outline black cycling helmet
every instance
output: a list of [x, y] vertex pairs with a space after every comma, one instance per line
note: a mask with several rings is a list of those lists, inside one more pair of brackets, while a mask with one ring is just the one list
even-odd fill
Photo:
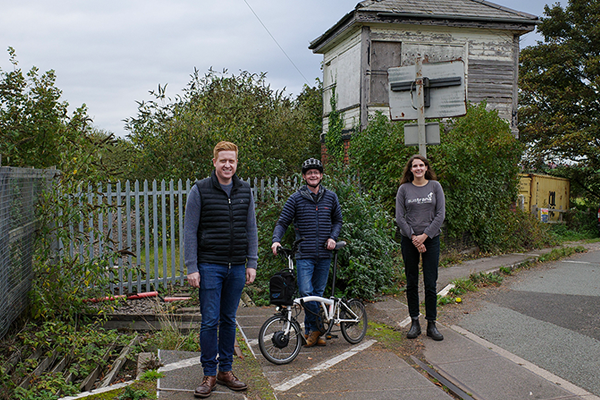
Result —
[[308, 158], [302, 165], [302, 174], [305, 174], [308, 170], [315, 169], [319, 170], [322, 174], [323, 172], [323, 166], [320, 160], [312, 158]]

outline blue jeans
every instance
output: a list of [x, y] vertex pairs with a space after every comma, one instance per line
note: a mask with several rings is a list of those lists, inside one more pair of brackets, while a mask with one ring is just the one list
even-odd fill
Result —
[[418, 290], [419, 268], [419, 262], [422, 258], [425, 298], [426, 320], [435, 321], [437, 316], [437, 291], [436, 289], [438, 274], [440, 243], [439, 236], [426, 239], [424, 243], [427, 251], [420, 254], [409, 238], [402, 236], [401, 246], [405, 269], [407, 283], [406, 286], [406, 292], [409, 314], [413, 318], [419, 317], [419, 295]]
[[246, 282], [245, 265], [235, 265], [199, 264], [200, 282], [199, 297], [202, 317], [200, 333], [201, 361], [205, 376], [215, 376], [217, 371], [217, 364], [220, 371], [227, 372], [232, 370], [233, 357], [236, 333], [236, 314], [242, 291]]
[[[331, 258], [321, 258], [319, 259], [299, 259], [296, 261], [298, 288], [301, 297], [314, 295], [315, 296], [323, 296], [327, 282]], [[317, 317], [315, 314], [319, 314], [319, 303], [315, 302], [306, 302], [305, 307], [310, 311], [305, 311], [305, 333], [308, 334], [313, 331], [318, 330]]]

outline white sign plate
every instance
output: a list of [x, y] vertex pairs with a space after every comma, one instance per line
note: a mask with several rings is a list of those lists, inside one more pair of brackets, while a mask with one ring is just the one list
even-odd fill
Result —
[[[425, 118], [445, 118], [466, 115], [465, 70], [463, 61], [457, 61], [438, 63], [422, 63], [422, 76], [431, 80], [445, 78], [460, 77], [461, 85], [430, 88], [430, 106], [424, 108]], [[416, 81], [416, 65], [388, 68], [390, 116], [392, 120], [414, 120], [418, 118], [417, 107], [418, 102], [416, 85], [412, 85], [412, 90], [392, 91], [391, 86], [395, 83], [408, 83]]]
[[[440, 134], [439, 123], [436, 122], [432, 123], [425, 123], [426, 133], [426, 145], [439, 145], [441, 142], [440, 138]], [[419, 145], [418, 128], [418, 124], [405, 124], [404, 128], [405, 146], [415, 146]]]

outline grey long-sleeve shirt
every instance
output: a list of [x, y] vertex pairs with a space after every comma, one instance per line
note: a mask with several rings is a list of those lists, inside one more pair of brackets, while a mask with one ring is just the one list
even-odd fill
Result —
[[[184, 247], [185, 263], [188, 274], [198, 272], [197, 258], [198, 246], [198, 239], [197, 235], [201, 214], [201, 196], [195, 184], [188, 195], [186, 204], [184, 232]], [[248, 210], [246, 230], [248, 242], [247, 251], [247, 263], [246, 267], [256, 269], [258, 257], [258, 240], [254, 198], [250, 195], [250, 202]], [[229, 185], [221, 185], [222, 188], [229, 196], [233, 185], [233, 182]]]
[[400, 186], [397, 193], [396, 202], [396, 221], [401, 231], [402, 235], [409, 238], [413, 235], [418, 235], [425, 233], [430, 238], [440, 235], [441, 226], [445, 218], [445, 198], [443, 190], [438, 181], [430, 180], [425, 186], [417, 186], [412, 183], [405, 183]]

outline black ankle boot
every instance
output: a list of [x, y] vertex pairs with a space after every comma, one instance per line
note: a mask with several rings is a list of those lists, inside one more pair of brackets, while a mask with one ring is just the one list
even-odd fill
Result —
[[421, 329], [418, 317], [416, 318], [412, 318], [412, 323], [410, 328], [407, 334], [407, 338], [409, 339], [413, 339], [418, 337], [421, 333]]
[[431, 337], [433, 340], [440, 341], [444, 339], [443, 335], [439, 332], [436, 326], [435, 321], [428, 321], [427, 330], [427, 336]]

